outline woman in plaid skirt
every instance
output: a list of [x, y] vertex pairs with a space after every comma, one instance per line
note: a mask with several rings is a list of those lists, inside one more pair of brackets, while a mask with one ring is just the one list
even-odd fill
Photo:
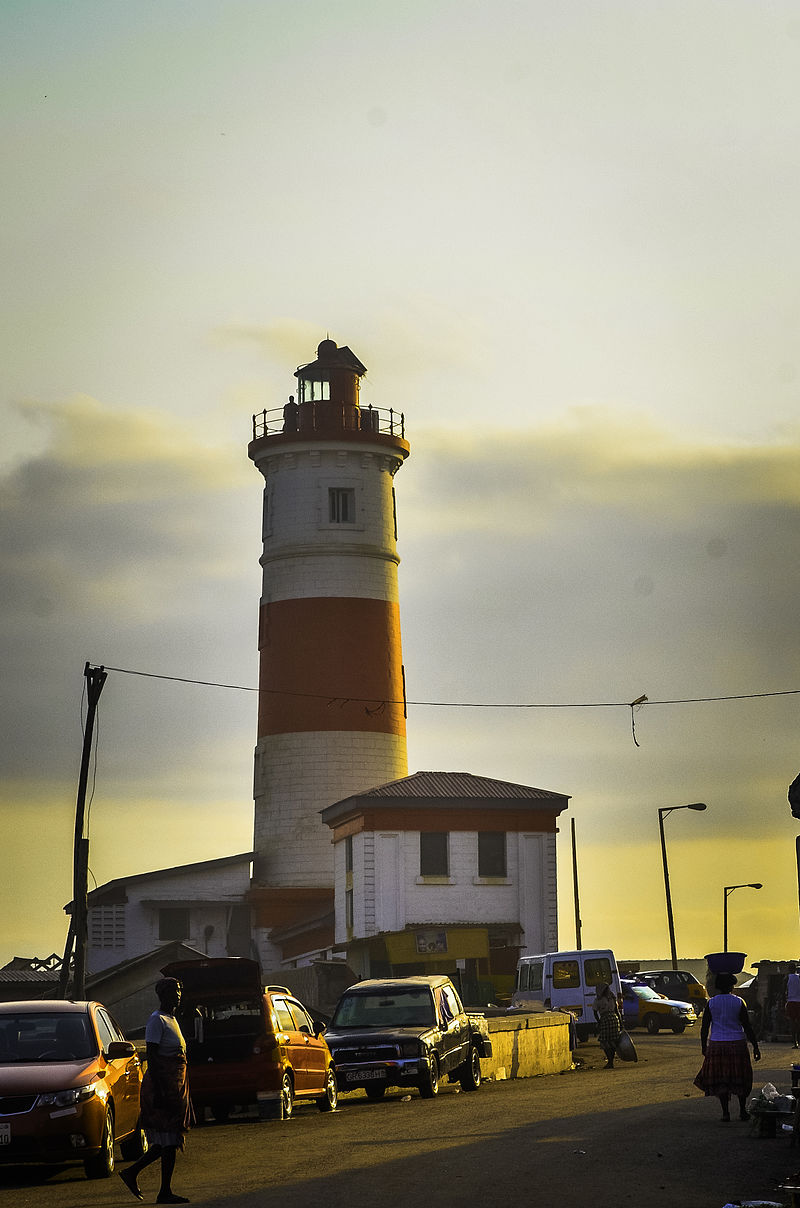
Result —
[[740, 1120], [747, 1120], [746, 1099], [752, 1088], [753, 1072], [747, 1045], [748, 1040], [753, 1046], [753, 1061], [759, 1061], [761, 1056], [758, 1042], [750, 1022], [745, 1001], [732, 993], [737, 978], [731, 973], [719, 973], [714, 980], [718, 993], [710, 999], [703, 1014], [701, 1026], [701, 1043], [704, 1059], [702, 1067], [693, 1082], [707, 1096], [718, 1096], [722, 1109], [722, 1122], [730, 1122], [729, 1105], [730, 1094], [736, 1095], [739, 1101]]
[[606, 1055], [607, 1060], [604, 1069], [614, 1069], [614, 1058], [622, 1027], [618, 1003], [611, 987], [606, 983], [599, 983], [596, 989], [596, 996], [593, 1006], [594, 1013], [598, 1023], [598, 1040]]

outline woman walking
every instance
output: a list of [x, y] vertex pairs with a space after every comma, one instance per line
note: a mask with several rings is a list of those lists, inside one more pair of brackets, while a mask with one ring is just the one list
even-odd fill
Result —
[[621, 1033], [622, 1026], [617, 999], [610, 985], [601, 981], [596, 988], [596, 996], [593, 1006], [594, 1013], [598, 1023], [598, 1040], [606, 1055], [606, 1064], [603, 1069], [614, 1069], [614, 1058]]
[[149, 1144], [149, 1151], [119, 1175], [135, 1198], [142, 1200], [143, 1195], [137, 1182], [140, 1171], [161, 1158], [161, 1184], [157, 1198], [158, 1204], [184, 1204], [190, 1202], [187, 1198], [173, 1193], [171, 1185], [177, 1150], [184, 1148], [185, 1134], [194, 1122], [186, 1073], [186, 1045], [175, 1015], [181, 996], [180, 982], [173, 978], [164, 978], [156, 984], [155, 990], [159, 1000], [159, 1009], [153, 1012], [146, 1026], [147, 1066], [140, 1092], [141, 1119]]
[[722, 1122], [730, 1122], [729, 1101], [732, 1094], [739, 1098], [739, 1120], [747, 1120], [746, 1100], [752, 1088], [753, 1072], [747, 1045], [748, 1040], [753, 1046], [753, 1061], [759, 1061], [761, 1056], [758, 1042], [750, 1022], [745, 1001], [732, 993], [737, 978], [731, 973], [719, 973], [715, 979], [716, 994], [711, 998], [705, 1008], [701, 1024], [701, 1043], [704, 1059], [702, 1067], [693, 1082], [707, 1096], [718, 1096], [722, 1109]]

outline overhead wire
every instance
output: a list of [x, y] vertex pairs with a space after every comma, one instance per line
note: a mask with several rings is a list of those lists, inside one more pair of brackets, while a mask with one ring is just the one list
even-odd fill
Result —
[[[380, 703], [387, 705], [422, 707], [493, 709], [553, 709], [641, 707], [646, 703], [650, 705], [673, 705], [771, 698], [794, 695], [800, 695], [800, 688], [772, 691], [652, 700], [646, 697], [633, 701], [547, 702], [512, 702], [387, 700]], [[123, 674], [200, 686], [204, 686], [256, 693], [260, 691], [280, 695], [332, 701], [348, 700], [354, 702], [374, 705], [378, 698], [372, 697], [365, 698], [277, 689], [269, 689], [243, 685], [115, 667], [103, 664], [105, 670]]]

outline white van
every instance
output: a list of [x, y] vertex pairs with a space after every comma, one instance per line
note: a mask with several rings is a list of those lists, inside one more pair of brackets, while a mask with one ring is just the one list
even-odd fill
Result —
[[521, 957], [518, 961], [511, 1005], [513, 1009], [565, 1010], [576, 1016], [576, 1028], [579, 1039], [585, 1039], [598, 1029], [592, 1008], [598, 984], [606, 982], [617, 996], [621, 995], [619, 972], [613, 950], [587, 950], [563, 951]]

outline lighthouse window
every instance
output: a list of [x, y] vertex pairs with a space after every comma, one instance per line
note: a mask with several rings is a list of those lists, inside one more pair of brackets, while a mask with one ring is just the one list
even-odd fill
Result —
[[329, 523], [344, 524], [351, 524], [355, 522], [355, 492], [353, 488], [329, 488]]
[[330, 381], [300, 380], [300, 401], [330, 401]]

